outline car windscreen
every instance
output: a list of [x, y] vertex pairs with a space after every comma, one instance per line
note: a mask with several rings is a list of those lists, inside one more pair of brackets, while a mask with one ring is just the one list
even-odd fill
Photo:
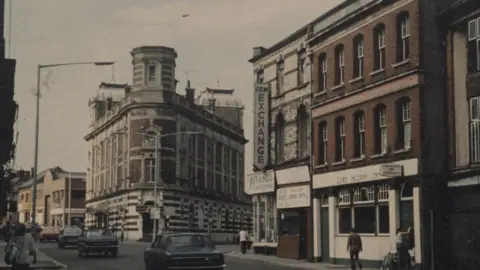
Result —
[[172, 248], [176, 249], [183, 248], [213, 248], [213, 244], [211, 242], [209, 238], [203, 235], [172, 235], [174, 236], [169, 236], [166, 240], [167, 249], [168, 248]]
[[81, 234], [82, 230], [79, 228], [65, 228], [63, 234], [67, 236], [77, 236]]
[[85, 235], [87, 238], [90, 237], [107, 236], [113, 236], [113, 234], [111, 230], [107, 230], [99, 229], [97, 230], [91, 230], [87, 231]]

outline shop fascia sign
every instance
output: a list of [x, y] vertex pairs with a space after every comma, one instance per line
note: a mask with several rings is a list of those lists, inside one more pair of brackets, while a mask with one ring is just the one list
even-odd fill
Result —
[[256, 83], [254, 86], [254, 141], [253, 145], [254, 149], [254, 159], [253, 166], [260, 170], [265, 169], [269, 162], [269, 151], [268, 144], [269, 146], [270, 106], [270, 85], [262, 83]]
[[259, 194], [266, 193], [275, 192], [275, 175], [273, 170], [269, 170], [267, 171], [250, 174], [247, 176], [247, 180], [245, 184], [245, 193], [249, 195]]
[[277, 209], [285, 209], [305, 207], [310, 207], [311, 195], [310, 185], [300, 185], [302, 186], [287, 187], [278, 189], [276, 196], [277, 205]]

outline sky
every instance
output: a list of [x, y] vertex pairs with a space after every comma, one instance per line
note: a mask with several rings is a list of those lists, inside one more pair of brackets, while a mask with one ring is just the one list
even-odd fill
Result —
[[[178, 54], [176, 76], [180, 82], [176, 90], [183, 95], [187, 76], [198, 92], [208, 86], [215, 87], [234, 88], [236, 96], [241, 98], [245, 106], [244, 126], [247, 139], [251, 140], [253, 133], [253, 66], [246, 61], [252, 56], [252, 48], [256, 46], [269, 47], [309, 22], [343, 0], [135, 0], [6, 0], [6, 23], [7, 55], [17, 60], [15, 83], [15, 98], [20, 107], [16, 130], [19, 135], [15, 163], [16, 168], [30, 169], [33, 165], [34, 153], [35, 97], [33, 92], [36, 87], [36, 68], [38, 64], [92, 61], [115, 61], [114, 67], [76, 66], [51, 69], [42, 73], [39, 150], [39, 170], [59, 166], [66, 170], [86, 172], [88, 147], [83, 138], [87, 132], [88, 120], [88, 100], [96, 95], [100, 82], [130, 83], [133, 77], [130, 52], [132, 48], [147, 45], [160, 45], [174, 47]], [[246, 146], [246, 173], [251, 171], [253, 146], [249, 142]], [[11, 8], [11, 26], [8, 14], [9, 1], [13, 2]]]

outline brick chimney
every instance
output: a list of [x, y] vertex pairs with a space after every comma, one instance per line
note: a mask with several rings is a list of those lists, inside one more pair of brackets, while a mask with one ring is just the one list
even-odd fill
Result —
[[266, 48], [259, 46], [258, 47], [254, 47], [253, 50], [253, 57], [256, 57], [262, 54], [266, 49]]
[[186, 98], [189, 105], [192, 106], [194, 105], [194, 99], [195, 89], [191, 87], [190, 80], [188, 80], [186, 90], [185, 88], [186, 94]]

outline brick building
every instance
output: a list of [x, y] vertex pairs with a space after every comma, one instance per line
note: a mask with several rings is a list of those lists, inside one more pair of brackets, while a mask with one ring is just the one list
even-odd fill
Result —
[[252, 195], [254, 207], [254, 245], [255, 251], [273, 253], [280, 257], [295, 259], [311, 258], [312, 223], [309, 208], [311, 204], [310, 189], [311, 178], [309, 169], [310, 159], [310, 114], [308, 109], [310, 105], [311, 96], [310, 81], [310, 60], [306, 45], [308, 26], [304, 27], [268, 48], [255, 47], [253, 57], [248, 61], [253, 64], [254, 70], [255, 95], [254, 144], [254, 173], [249, 175], [246, 190], [248, 194]]
[[[244, 180], [244, 146], [246, 142], [243, 131], [243, 104], [233, 96], [234, 89], [206, 89], [195, 98], [195, 90], [188, 84], [185, 97], [176, 93], [175, 66], [177, 54], [173, 48], [158, 46], [147, 46], [133, 49], [131, 53], [133, 68], [133, 86], [101, 83], [100, 95], [90, 101], [91, 119], [90, 127], [85, 139], [89, 144], [89, 171], [87, 183], [87, 226], [93, 225], [114, 227], [124, 232], [125, 238], [135, 240], [151, 236], [155, 224], [151, 212], [155, 199], [162, 213], [157, 221], [158, 228], [176, 231], [190, 231], [209, 232], [215, 242], [231, 241], [242, 226], [250, 226], [251, 205], [243, 192]], [[158, 194], [154, 196], [154, 182], [158, 182]], [[160, 138], [157, 145], [154, 140], [159, 134]]]
[[[36, 222], [41, 225], [47, 226], [62, 227], [66, 225], [83, 223], [85, 212], [85, 185], [86, 173], [80, 172], [68, 172], [59, 167], [54, 167], [42, 171], [37, 177], [37, 187]], [[26, 181], [22, 181], [15, 187], [15, 191], [18, 213], [18, 221], [27, 223], [32, 221], [32, 191], [33, 177]]]
[[[337, 263], [348, 263], [350, 257], [345, 248], [349, 230], [354, 227], [362, 235], [365, 247], [361, 257], [366, 266], [378, 266], [386, 253], [395, 249], [396, 228], [404, 230], [411, 226], [413, 233], [410, 243], [410, 253], [414, 258], [417, 268], [428, 267], [433, 256], [431, 243], [438, 240], [429, 238], [430, 231], [442, 236], [443, 217], [444, 201], [438, 203], [438, 198], [446, 195], [444, 186], [446, 157], [445, 108], [444, 104], [445, 90], [439, 79], [441, 75], [441, 43], [438, 36], [435, 17], [437, 8], [434, 3], [412, 0], [394, 1], [345, 1], [328, 12], [312, 24], [308, 45], [312, 53], [312, 101], [314, 173], [312, 181], [314, 233], [314, 255], [322, 260]], [[435, 220], [431, 217], [435, 211]]]
[[451, 248], [451, 264], [460, 269], [478, 269], [480, 262], [477, 255], [480, 244], [480, 236], [477, 225], [480, 221], [480, 200], [478, 195], [480, 176], [480, 64], [480, 1], [451, 1], [452, 5], [441, 11], [439, 15], [439, 22], [446, 46], [444, 52], [446, 56], [444, 82], [447, 86], [448, 130], [449, 143], [448, 168], [450, 172], [450, 177], [448, 182], [450, 199], [450, 220], [446, 225], [450, 228], [451, 236], [446, 240], [452, 243], [446, 246]]

